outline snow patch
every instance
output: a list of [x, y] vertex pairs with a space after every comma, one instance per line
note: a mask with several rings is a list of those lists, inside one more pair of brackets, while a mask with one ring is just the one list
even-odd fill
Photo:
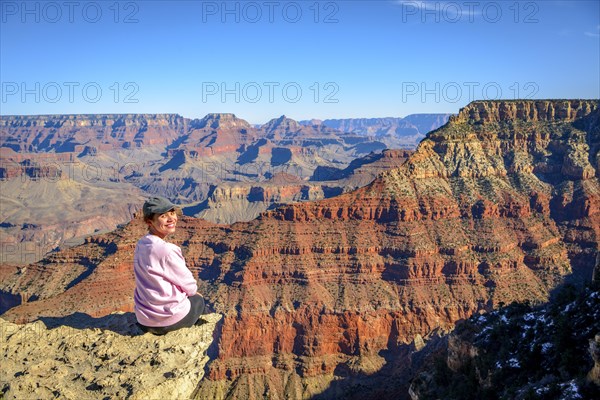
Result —
[[523, 316], [524, 321], [531, 321], [536, 319], [534, 313], [528, 313]]
[[547, 354], [553, 346], [553, 344], [551, 343], [546, 343], [542, 344], [542, 352], [543, 354]]
[[581, 399], [583, 398], [579, 392], [579, 388], [575, 382], [575, 380], [573, 380], [561, 385], [561, 386], [565, 388], [563, 394], [565, 398], [572, 399]]
[[508, 360], [508, 362], [509, 366], [513, 368], [519, 368], [521, 367], [519, 362], [516, 358], [512, 358]]

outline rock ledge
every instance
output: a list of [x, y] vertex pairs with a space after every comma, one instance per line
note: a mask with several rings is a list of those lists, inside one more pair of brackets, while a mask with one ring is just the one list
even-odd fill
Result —
[[0, 319], [0, 390], [5, 398], [48, 398], [57, 397], [71, 399], [120, 398], [144, 399], [155, 398], [190, 398], [204, 374], [204, 366], [209, 359], [206, 353], [213, 340], [213, 332], [222, 315], [208, 314], [203, 316], [204, 324], [158, 336], [143, 332], [136, 326], [134, 313], [114, 313], [102, 318], [93, 318], [85, 314], [76, 314], [62, 318], [45, 318], [22, 326]]

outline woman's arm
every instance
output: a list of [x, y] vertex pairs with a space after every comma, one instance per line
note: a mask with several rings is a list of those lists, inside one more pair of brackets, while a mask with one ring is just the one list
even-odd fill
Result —
[[173, 284], [177, 286], [189, 296], [195, 295], [198, 289], [196, 281], [191, 272], [187, 267], [180, 249], [177, 247], [170, 252], [165, 259], [165, 278]]

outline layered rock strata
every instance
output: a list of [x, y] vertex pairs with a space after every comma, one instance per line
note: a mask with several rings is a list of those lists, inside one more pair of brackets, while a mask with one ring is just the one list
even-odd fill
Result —
[[[184, 248], [189, 266], [200, 279], [200, 288], [216, 311], [225, 315], [216, 340], [216, 354], [196, 395], [200, 398], [270, 398], [333, 397], [347, 396], [361, 379], [386, 370], [392, 359], [407, 364], [413, 351], [431, 336], [452, 330], [457, 321], [514, 301], [545, 302], [550, 290], [569, 276], [589, 280], [599, 246], [600, 220], [599, 172], [600, 114], [597, 100], [542, 100], [538, 101], [476, 102], [467, 106], [445, 126], [429, 134], [416, 151], [402, 166], [385, 173], [366, 187], [323, 201], [288, 205], [262, 214], [254, 221], [219, 226], [204, 221], [184, 218], [174, 241]], [[65, 274], [62, 262], [44, 262], [5, 280], [4, 288], [14, 294], [27, 290], [41, 299], [10, 309], [4, 318], [23, 321], [49, 313], [61, 316], [82, 308], [94, 316], [131, 306], [132, 287], [131, 260], [134, 243], [144, 230], [138, 218], [122, 230], [95, 238], [70, 253], [75, 263], [68, 271], [80, 268], [79, 276], [41, 281], [39, 277]], [[77, 259], [85, 254], [98, 256], [87, 257], [89, 270]]]
[[[217, 359], [211, 363], [208, 379], [202, 382], [203, 394], [228, 393], [238, 397], [257, 396], [266, 386], [275, 397], [307, 397], [327, 392], [330, 382], [379, 370], [385, 363], [385, 354], [399, 354], [419, 337], [426, 337], [437, 331], [450, 331], [456, 322], [477, 312], [515, 301], [545, 301], [549, 290], [572, 273], [588, 279], [598, 248], [600, 191], [597, 162], [600, 142], [598, 101], [473, 102], [446, 126], [430, 134], [403, 166], [384, 174], [373, 183], [354, 192], [318, 202], [284, 206], [242, 226], [232, 226], [225, 237], [213, 239], [206, 252], [206, 267], [199, 270], [217, 310], [225, 314]], [[341, 366], [354, 366], [345, 373]]]

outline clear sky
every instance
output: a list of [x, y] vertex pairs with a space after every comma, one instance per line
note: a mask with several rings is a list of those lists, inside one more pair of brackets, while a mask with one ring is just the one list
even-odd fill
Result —
[[211, 112], [231, 112], [253, 123], [262, 123], [284, 114], [294, 119], [405, 116], [413, 113], [454, 112], [476, 99], [553, 98], [600, 98], [600, 1], [313, 1], [9, 1], [1, 0], [0, 63], [0, 114], [147, 113], [177, 113], [190, 118], [199, 118]]

